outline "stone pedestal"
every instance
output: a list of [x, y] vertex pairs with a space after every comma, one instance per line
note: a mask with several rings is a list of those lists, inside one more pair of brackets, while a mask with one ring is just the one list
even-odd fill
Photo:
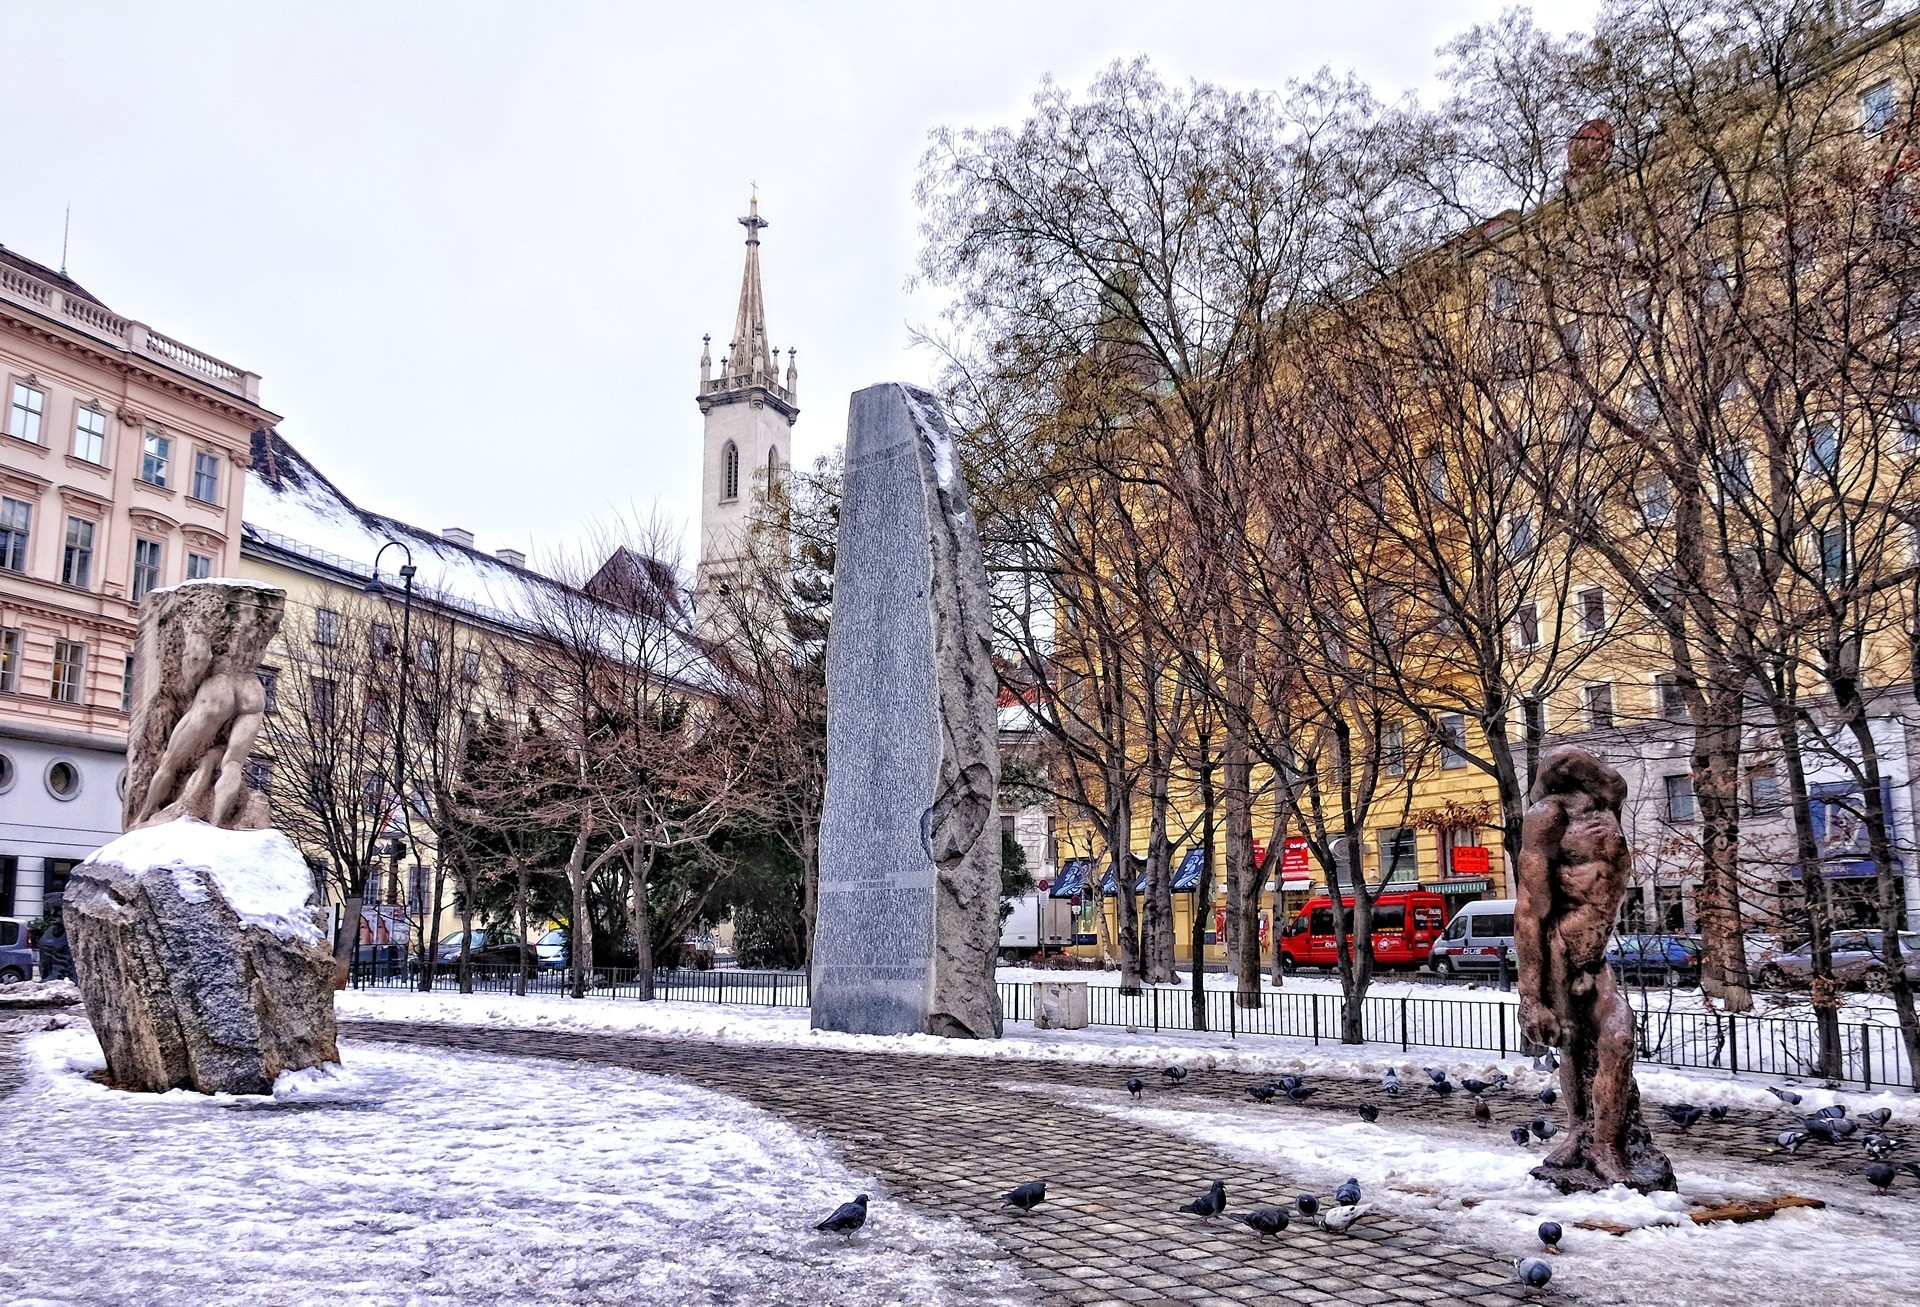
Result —
[[1089, 985], [1085, 982], [1035, 982], [1033, 1005], [1035, 1029], [1085, 1029], [1089, 1024]]
[[987, 580], [952, 436], [933, 395], [888, 383], [852, 396], [835, 576], [835, 608], [828, 653], [827, 780], [820, 841], [820, 886], [813, 970], [813, 1023], [818, 1028], [857, 1033], [998, 1037], [1002, 1026], [994, 975], [999, 934], [1000, 837], [996, 813], [999, 766], [996, 675], [992, 665]]

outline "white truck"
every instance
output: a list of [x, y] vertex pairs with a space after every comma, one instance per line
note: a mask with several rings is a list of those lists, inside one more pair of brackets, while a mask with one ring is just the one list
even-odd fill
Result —
[[1069, 900], [1052, 898], [1043, 892], [1037, 891], [1011, 900], [1011, 910], [1003, 920], [1000, 947], [1001, 957], [1009, 961], [1023, 961], [1040, 953], [1060, 951], [1073, 943], [1072, 909]]

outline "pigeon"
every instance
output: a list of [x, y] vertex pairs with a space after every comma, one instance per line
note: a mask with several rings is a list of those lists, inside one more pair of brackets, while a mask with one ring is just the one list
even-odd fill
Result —
[[1039, 1180], [1021, 1184], [1005, 1195], [1005, 1204], [1017, 1208], [1024, 1214], [1029, 1213], [1046, 1198], [1046, 1180]]
[[1855, 1119], [1875, 1127], [1884, 1127], [1890, 1120], [1893, 1114], [1891, 1108], [1881, 1107], [1870, 1111], [1857, 1114]]
[[853, 1233], [861, 1228], [867, 1219], [869, 1195], [861, 1193], [851, 1202], [842, 1204], [830, 1215], [816, 1226], [817, 1230], [833, 1233], [841, 1233], [849, 1242]]
[[1845, 1105], [1836, 1103], [1817, 1110], [1813, 1115], [1833, 1120], [1838, 1120], [1847, 1116], [1847, 1109]]
[[1552, 1049], [1548, 1048], [1541, 1055], [1534, 1057], [1532, 1065], [1534, 1070], [1542, 1072], [1551, 1072], [1557, 1069], [1559, 1063], [1559, 1059]]
[[1798, 1148], [1810, 1137], [1807, 1131], [1801, 1130], [1790, 1130], [1779, 1134], [1776, 1138], [1776, 1146], [1790, 1154], [1797, 1153]]
[[1353, 1206], [1360, 1203], [1362, 1195], [1361, 1187], [1356, 1177], [1351, 1177], [1340, 1185], [1335, 1191], [1334, 1198], [1335, 1203], [1342, 1206]]
[[1537, 1231], [1538, 1236], [1546, 1251], [1557, 1254], [1563, 1233], [1562, 1228], [1559, 1223], [1552, 1221], [1545, 1221], [1540, 1224]]
[[1539, 1102], [1544, 1106], [1550, 1108], [1556, 1103], [1558, 1096], [1557, 1092], [1553, 1087], [1549, 1086], [1542, 1089], [1536, 1096]]
[[1767, 1086], [1768, 1092], [1783, 1102], [1789, 1105], [1797, 1106], [1803, 1101], [1800, 1095], [1792, 1091], [1773, 1086]]
[[1303, 1076], [1290, 1074], [1279, 1077], [1275, 1082], [1280, 1090], [1289, 1092], [1305, 1083]]
[[1135, 1100], [1139, 1099], [1145, 1086], [1144, 1082], [1138, 1076], [1128, 1078], [1126, 1087], [1131, 1097]]
[[1515, 1261], [1515, 1274], [1517, 1280], [1528, 1288], [1534, 1290], [1544, 1290], [1552, 1279], [1552, 1266], [1539, 1257], [1528, 1257]]
[[1483, 1128], [1491, 1122], [1491, 1113], [1489, 1105], [1482, 1101], [1476, 1099], [1471, 1110], [1471, 1115], [1475, 1122]]
[[1403, 1085], [1395, 1072], [1390, 1071], [1381, 1079], [1380, 1086], [1384, 1092], [1391, 1096], [1398, 1096], [1402, 1091]]
[[1251, 1098], [1260, 1103], [1269, 1103], [1274, 1097], [1278, 1088], [1272, 1084], [1261, 1084], [1248, 1087], [1246, 1091]]
[[1839, 1137], [1830, 1120], [1818, 1117], [1801, 1118], [1802, 1134], [1828, 1144], [1838, 1143]]
[[1844, 1139], [1853, 1136], [1860, 1128], [1860, 1124], [1857, 1120], [1849, 1119], [1836, 1119], [1831, 1121], [1830, 1127], [1833, 1134], [1837, 1139]]
[[1560, 1127], [1540, 1117], [1531, 1123], [1530, 1128], [1535, 1137], [1543, 1141], [1551, 1139], [1558, 1132]]
[[1318, 1087], [1301, 1085], [1297, 1085], [1287, 1090], [1287, 1097], [1291, 1100], [1297, 1102], [1304, 1102], [1319, 1091]]
[[1172, 1085], [1180, 1085], [1187, 1077], [1188, 1073], [1184, 1066], [1175, 1064], [1164, 1068], [1162, 1073]]
[[1464, 1078], [1458, 1083], [1471, 1094], [1479, 1095], [1495, 1089], [1503, 1088], [1507, 1079], [1503, 1076], [1498, 1076], [1492, 1081], [1482, 1081], [1476, 1078]]
[[1729, 1114], [1730, 1109], [1723, 1105], [1714, 1105], [1707, 1108], [1707, 1115], [1709, 1119], [1717, 1122], [1725, 1120]]
[[1428, 1087], [1430, 1091], [1443, 1096], [1449, 1095], [1454, 1091], [1455, 1087], [1448, 1079], [1443, 1078], [1430, 1083]]
[[1288, 1228], [1291, 1218], [1289, 1212], [1282, 1207], [1259, 1207], [1241, 1215], [1228, 1218], [1240, 1222], [1264, 1236], [1276, 1236]]
[[1686, 1131], [1706, 1114], [1705, 1109], [1684, 1103], [1662, 1105], [1662, 1112], [1682, 1132]]
[[1370, 1103], [1364, 1103], [1358, 1106], [1358, 1113], [1364, 1122], [1374, 1123], [1380, 1114], [1377, 1107]]
[[1532, 1137], [1527, 1126], [1523, 1125], [1514, 1125], [1509, 1132], [1511, 1138], [1520, 1146], [1531, 1146]]
[[1898, 1164], [1895, 1170], [1911, 1174], [1917, 1179], [1915, 1180], [1920, 1180], [1920, 1163], [1907, 1162]]
[[1885, 1161], [1895, 1149], [1904, 1146], [1904, 1141], [1876, 1133], [1868, 1135], [1863, 1141], [1869, 1160]]
[[1448, 1078], [1448, 1073], [1443, 1069], [1432, 1067], [1424, 1067], [1423, 1071], [1433, 1083], [1445, 1082]]
[[1317, 1214], [1320, 1209], [1320, 1201], [1317, 1196], [1309, 1194], [1302, 1194], [1297, 1196], [1295, 1201], [1297, 1210], [1302, 1216], [1311, 1217]]
[[1207, 1193], [1193, 1200], [1179, 1209], [1183, 1213], [1195, 1214], [1209, 1220], [1220, 1214], [1226, 1207], [1226, 1193], [1223, 1181], [1215, 1180]]
[[1358, 1220], [1372, 1210], [1373, 1204], [1369, 1203], [1351, 1204], [1322, 1210], [1315, 1215], [1315, 1223], [1320, 1229], [1333, 1233], [1343, 1234]]
[[1865, 1178], [1877, 1189], [1884, 1192], [1891, 1186], [1897, 1175], [1896, 1168], [1884, 1162], [1874, 1162], [1865, 1169]]

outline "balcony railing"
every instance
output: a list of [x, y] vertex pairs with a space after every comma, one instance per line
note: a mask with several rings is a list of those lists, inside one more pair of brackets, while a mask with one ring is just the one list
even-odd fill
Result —
[[92, 302], [67, 293], [58, 286], [11, 267], [0, 267], [0, 299], [25, 307], [119, 349], [154, 360], [174, 370], [185, 372], [215, 387], [257, 404], [259, 376], [150, 329], [144, 324], [121, 317]]

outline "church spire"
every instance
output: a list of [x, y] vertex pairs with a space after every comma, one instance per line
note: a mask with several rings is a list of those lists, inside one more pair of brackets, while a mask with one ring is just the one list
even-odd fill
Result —
[[747, 229], [745, 266], [732, 345], [729, 376], [749, 380], [757, 378], [777, 385], [777, 378], [768, 343], [759, 264], [760, 231], [770, 224], [758, 214], [756, 194], [750, 200], [749, 214], [738, 220]]

